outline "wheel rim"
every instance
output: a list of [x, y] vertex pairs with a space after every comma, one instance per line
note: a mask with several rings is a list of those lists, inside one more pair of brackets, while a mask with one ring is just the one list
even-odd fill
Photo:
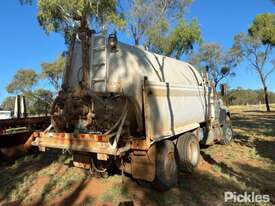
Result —
[[189, 159], [192, 164], [192, 165], [196, 165], [198, 161], [199, 156], [198, 145], [197, 147], [197, 142], [193, 141], [189, 144], [188, 153]]

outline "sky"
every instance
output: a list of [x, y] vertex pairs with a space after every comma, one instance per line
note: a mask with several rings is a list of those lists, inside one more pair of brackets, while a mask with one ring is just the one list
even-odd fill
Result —
[[[18, 69], [23, 68], [31, 68], [39, 73], [41, 70], [41, 62], [52, 62], [60, 53], [66, 49], [62, 35], [54, 33], [47, 35], [39, 25], [36, 18], [37, 10], [36, 4], [29, 6], [21, 6], [18, 0], [12, 0], [8, 1], [3, 1], [0, 8], [0, 17], [1, 21], [0, 32], [0, 103], [8, 94], [6, 91], [6, 86], [11, 80]], [[270, 0], [195, 0], [186, 12], [186, 19], [197, 18], [201, 29], [204, 42], [212, 42], [219, 43], [225, 50], [232, 46], [234, 35], [241, 32], [246, 32], [256, 15], [262, 13], [275, 13], [275, 7]], [[232, 89], [240, 86], [244, 88], [258, 89], [262, 87], [257, 76], [249, 70], [247, 64], [243, 64], [235, 69], [236, 76], [227, 80], [227, 82]], [[275, 91], [275, 72], [270, 78], [268, 84], [270, 90]], [[120, 41], [132, 44], [132, 39], [123, 33], [119, 35]], [[47, 82], [44, 81], [36, 86], [47, 88]]]

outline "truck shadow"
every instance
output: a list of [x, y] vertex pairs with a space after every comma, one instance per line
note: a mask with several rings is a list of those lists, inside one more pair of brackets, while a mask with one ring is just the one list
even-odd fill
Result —
[[[194, 174], [190, 175], [183, 173], [180, 174], [180, 178], [177, 186], [165, 192], [159, 192], [153, 189], [141, 187], [132, 181], [128, 181], [122, 186], [127, 188], [130, 194], [130, 199], [137, 205], [204, 205], [208, 206], [219, 205], [224, 205], [224, 192], [230, 191], [231, 192], [235, 192], [239, 194], [243, 194], [247, 190], [242, 187], [242, 185], [235, 181], [233, 177], [237, 177], [240, 175], [233, 170], [227, 167], [224, 167], [224, 172], [227, 171], [230, 178], [222, 176], [216, 176], [211, 174], [207, 172], [195, 172]], [[274, 187], [264, 188], [259, 191], [264, 194], [274, 195]], [[246, 184], [245, 176], [241, 179], [241, 183]], [[260, 188], [260, 182], [257, 182], [257, 184], [252, 184], [258, 188], [256, 189]], [[243, 170], [248, 170], [246, 169], [253, 170], [250, 168], [246, 168], [244, 165]], [[266, 172], [265, 170], [260, 172]], [[271, 200], [274, 202], [274, 199]]]

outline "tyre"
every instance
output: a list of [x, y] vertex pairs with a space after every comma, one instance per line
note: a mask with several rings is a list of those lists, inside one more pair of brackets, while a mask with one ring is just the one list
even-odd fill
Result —
[[180, 136], [177, 140], [177, 145], [176, 143], [179, 161], [179, 169], [182, 171], [191, 173], [197, 167], [200, 160], [200, 148], [198, 138], [192, 133], [188, 132]]
[[227, 114], [225, 123], [222, 128], [223, 130], [223, 139], [221, 139], [220, 143], [224, 145], [226, 144], [230, 144], [232, 142], [233, 138], [233, 132], [231, 123], [230, 118]]
[[178, 180], [178, 167], [176, 159], [175, 150], [175, 146], [173, 142], [169, 140], [165, 140], [156, 144], [156, 174], [155, 178], [153, 182], [153, 187], [158, 190], [161, 191], [165, 191], [167, 190], [176, 184]]

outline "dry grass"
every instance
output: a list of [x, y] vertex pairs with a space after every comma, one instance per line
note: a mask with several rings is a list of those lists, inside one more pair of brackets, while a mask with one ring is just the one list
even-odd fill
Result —
[[[129, 177], [125, 177], [123, 185], [121, 175], [110, 176], [106, 179], [98, 179], [92, 178], [83, 170], [69, 166], [70, 157], [53, 153], [26, 156], [18, 160], [12, 165], [0, 167], [0, 205], [8, 203], [35, 205], [133, 205], [177, 205], [204, 205], [208, 206], [219, 205], [224, 205], [224, 191], [230, 191], [241, 193], [245, 191], [271, 195], [273, 204], [275, 204], [275, 186], [274, 182], [275, 176], [275, 112], [265, 113], [263, 108], [257, 106], [237, 106], [231, 107], [235, 141], [230, 145], [225, 146], [217, 144], [201, 150], [202, 161], [197, 171], [193, 174], [189, 174], [181, 173], [178, 185], [165, 193], [160, 193], [150, 188], [141, 187]], [[232, 202], [225, 205], [237, 205]], [[271, 203], [257, 205], [273, 205]], [[271, 107], [275, 111], [275, 104]]]

